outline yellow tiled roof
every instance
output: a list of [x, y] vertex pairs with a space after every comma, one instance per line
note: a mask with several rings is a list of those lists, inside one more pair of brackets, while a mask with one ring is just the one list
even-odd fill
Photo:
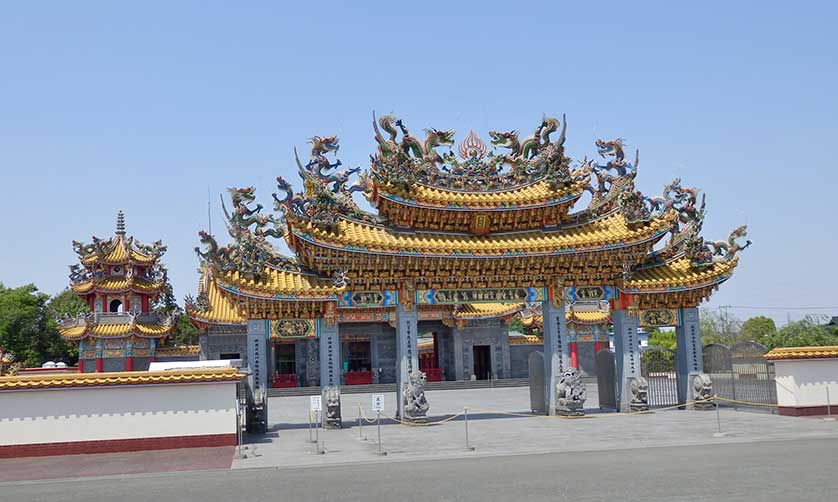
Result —
[[161, 337], [167, 335], [173, 328], [169, 325], [146, 324], [136, 323], [133, 330], [131, 324], [126, 323], [124, 324], [101, 324], [90, 326], [81, 325], [59, 330], [60, 335], [64, 338], [70, 340], [76, 340], [87, 336], [91, 336], [96, 338], [123, 337], [132, 334], [136, 334], [142, 336]]
[[521, 336], [511, 336], [507, 339], [510, 345], [538, 344], [543, 344], [543, 339], [539, 337], [532, 335], [523, 335]]
[[101, 258], [94, 254], [88, 256], [81, 260], [83, 264], [88, 265], [98, 262], [116, 264], [126, 263], [130, 261], [139, 264], [152, 264], [157, 258], [149, 256], [130, 248], [128, 242], [123, 235], [116, 234], [111, 241], [111, 248], [107, 255]]
[[477, 303], [473, 304], [466, 304], [460, 305], [458, 310], [454, 312], [454, 318], [460, 319], [495, 318], [513, 314], [524, 308], [524, 304], [504, 303]]
[[763, 355], [764, 359], [774, 360], [797, 359], [811, 359], [834, 358], [838, 358], [838, 346], [822, 346], [820, 347], [798, 347], [776, 348]]
[[187, 315], [194, 320], [210, 323], [219, 324], [243, 324], [247, 321], [238, 312], [232, 300], [219, 291], [214, 282], [209, 282], [207, 294], [209, 306], [208, 310], [187, 309]]
[[158, 347], [155, 352], [156, 356], [192, 356], [200, 354], [200, 346], [196, 345], [187, 345], [189, 346], [167, 347]]
[[[455, 253], [498, 256], [524, 254], [552, 253], [561, 250], [590, 250], [599, 249], [607, 245], [616, 245], [643, 241], [650, 238], [657, 232], [661, 233], [668, 228], [671, 214], [664, 218], [654, 220], [648, 225], [635, 229], [628, 229], [621, 214], [617, 213], [582, 225], [553, 232], [534, 231], [496, 234], [480, 237], [462, 234], [447, 234], [424, 232], [402, 232], [381, 226], [372, 225], [354, 220], [340, 219], [337, 233], [331, 233], [301, 222], [298, 226], [314, 241], [339, 248], [347, 246], [364, 251], [397, 252], [412, 252], [449, 255]], [[305, 235], [297, 233], [297, 237], [305, 239]]]
[[93, 290], [97, 290], [111, 292], [119, 292], [134, 291], [144, 293], [153, 293], [159, 290], [163, 286], [162, 282], [152, 282], [145, 279], [137, 278], [129, 279], [123, 276], [111, 276], [100, 279], [85, 281], [71, 286], [73, 291], [78, 294], [84, 294]]
[[147, 371], [100, 373], [79, 373], [17, 376], [9, 377], [0, 377], [0, 391], [53, 388], [91, 387], [100, 386], [164, 384], [233, 381], [241, 380], [244, 376], [235, 368], [199, 368], [195, 369], [151, 372]]
[[[569, 324], [606, 324], [610, 322], [610, 312], [601, 310], [589, 311], [575, 311], [568, 308], [565, 313], [566, 322]], [[534, 326], [539, 327], [543, 326], [543, 316], [540, 310], [523, 316], [521, 322], [526, 327], [530, 327]]]
[[717, 263], [702, 271], [697, 271], [692, 268], [687, 258], [681, 258], [663, 264], [635, 271], [630, 279], [625, 281], [623, 289], [629, 292], [658, 291], [685, 288], [701, 287], [727, 278], [732, 272], [738, 262], [738, 257], [726, 263]]
[[417, 184], [412, 185], [409, 193], [391, 186], [377, 186], [381, 195], [388, 198], [431, 207], [449, 207], [447, 206], [474, 208], [513, 207], [528, 207], [544, 205], [554, 200], [567, 199], [571, 195], [580, 194], [588, 179], [584, 179], [569, 186], [558, 190], [551, 189], [549, 182], [541, 181], [528, 185], [501, 191], [489, 191], [479, 192], [451, 190]]
[[237, 271], [227, 272], [216, 272], [216, 281], [221, 285], [234, 286], [243, 292], [258, 295], [298, 295], [302, 298], [308, 297], [317, 298], [325, 298], [343, 291], [343, 288], [336, 287], [331, 280], [307, 274], [283, 271], [271, 268], [265, 268], [261, 277], [257, 280], [250, 279], [243, 276]]

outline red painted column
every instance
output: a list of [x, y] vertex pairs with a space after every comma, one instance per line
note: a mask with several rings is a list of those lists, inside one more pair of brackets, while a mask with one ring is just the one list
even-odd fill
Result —
[[141, 301], [141, 309], [142, 313], [148, 313], [149, 311], [149, 300], [147, 296], [142, 296]]
[[578, 369], [578, 359], [577, 346], [577, 342], [569, 342], [570, 356], [570, 363], [572, 368]]
[[595, 355], [600, 351], [602, 350], [601, 346], [601, 342], [597, 341], [595, 342], [594, 343], [594, 351]]
[[133, 357], [129, 356], [125, 358], [125, 371], [133, 371]]
[[100, 356], [95, 359], [95, 372], [103, 372], [103, 360]]
[[84, 360], [80, 357], [77, 364], [77, 369], [78, 373], [84, 373]]
[[108, 297], [104, 296], [102, 298], [102, 312], [108, 312], [108, 305], [107, 298]]

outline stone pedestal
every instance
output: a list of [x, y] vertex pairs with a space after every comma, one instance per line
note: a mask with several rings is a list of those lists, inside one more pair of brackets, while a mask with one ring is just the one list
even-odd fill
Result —
[[614, 336], [616, 371], [616, 400], [620, 411], [630, 411], [630, 394], [629, 387], [632, 379], [641, 376], [640, 352], [638, 334], [638, 320], [636, 316], [630, 316], [626, 310], [614, 310], [611, 314], [614, 327]]
[[676, 327], [676, 364], [678, 399], [679, 403], [687, 403], [691, 397], [690, 387], [694, 376], [703, 372], [702, 348], [699, 325], [699, 313], [697, 308], [681, 308], [681, 326]]
[[[544, 345], [544, 366], [545, 404], [549, 415], [555, 415], [557, 405], [556, 386], [558, 382], [558, 378], [566, 368], [570, 368], [569, 354], [564, 303], [560, 300], [550, 300], [542, 302], [542, 309], [544, 333], [543, 337]], [[560, 289], [558, 295], [562, 294]]]

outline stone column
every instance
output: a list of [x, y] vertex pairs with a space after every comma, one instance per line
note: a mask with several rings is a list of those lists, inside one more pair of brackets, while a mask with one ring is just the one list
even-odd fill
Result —
[[453, 342], [453, 356], [454, 362], [455, 380], [465, 380], [467, 379], [464, 374], [464, 365], [463, 342], [462, 333], [454, 326], [451, 330], [451, 335]]
[[317, 319], [320, 342], [320, 386], [323, 388], [332, 386], [339, 387], [341, 382], [341, 361], [339, 333], [339, 328], [337, 322], [329, 327], [324, 319]]
[[410, 373], [419, 368], [417, 339], [418, 335], [418, 314], [414, 307], [407, 311], [403, 305], [396, 305], [396, 393], [398, 417], [404, 418], [404, 403], [401, 395], [403, 384], [409, 382]]
[[[564, 302], [560, 300], [547, 300], [542, 303], [543, 325], [544, 356], [545, 372], [544, 376], [545, 388], [545, 402], [549, 416], [556, 414], [556, 385], [560, 374], [570, 365]], [[559, 294], [561, 294], [561, 289], [557, 287]]]
[[678, 399], [679, 403], [685, 403], [691, 399], [690, 385], [693, 375], [703, 372], [702, 344], [700, 334], [698, 308], [680, 308], [681, 320], [681, 325], [676, 327], [676, 364]]
[[267, 395], [269, 374], [267, 341], [268, 337], [268, 322], [264, 320], [248, 320], [247, 329], [247, 366], [251, 372], [247, 380], [251, 401], [256, 394], [261, 395], [261, 404], [256, 401], [255, 413], [258, 414], [248, 421], [254, 428], [254, 432], [261, 433], [266, 432], [268, 413], [268, 402]]
[[622, 411], [629, 411], [629, 387], [631, 379], [640, 376], [641, 372], [638, 332], [638, 320], [636, 316], [628, 314], [627, 310], [613, 310], [611, 314], [614, 327], [614, 336], [616, 371], [616, 399], [618, 408]]

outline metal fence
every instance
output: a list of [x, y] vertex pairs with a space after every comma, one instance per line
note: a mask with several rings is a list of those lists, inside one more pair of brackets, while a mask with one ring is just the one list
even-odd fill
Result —
[[[704, 347], [703, 354], [704, 372], [708, 374], [712, 380], [714, 393], [721, 397], [737, 401], [765, 404], [777, 404], [777, 399], [774, 378], [774, 364], [762, 357], [767, 351], [766, 347], [756, 342], [748, 341], [733, 344], [730, 348], [719, 344], [710, 344]], [[748, 406], [743, 403], [731, 403], [736, 406]]]
[[643, 348], [641, 355], [641, 373], [648, 383], [648, 399], [650, 407], [672, 406], [678, 404], [677, 374], [675, 368], [675, 351], [664, 347], [656, 346], [648, 346]]

